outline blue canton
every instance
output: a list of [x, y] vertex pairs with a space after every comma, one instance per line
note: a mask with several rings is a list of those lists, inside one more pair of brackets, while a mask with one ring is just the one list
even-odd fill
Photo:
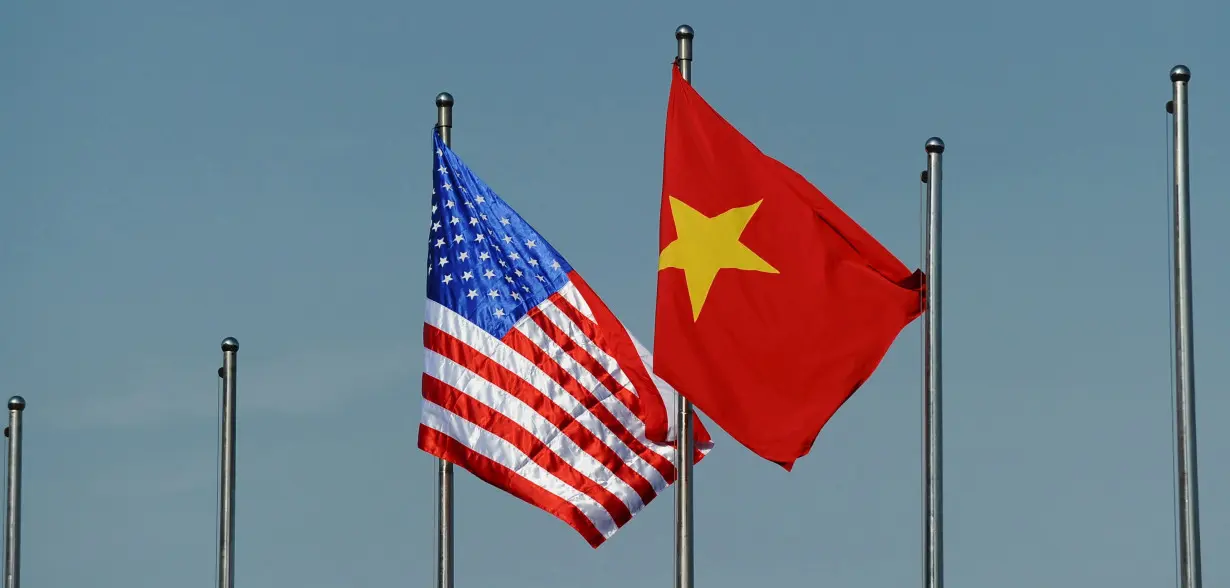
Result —
[[433, 130], [434, 152], [433, 188], [428, 248], [427, 297], [452, 310], [497, 338], [501, 338], [527, 313], [569, 282], [570, 265], [539, 233], [472, 172], [452, 150], [443, 143], [438, 133]]

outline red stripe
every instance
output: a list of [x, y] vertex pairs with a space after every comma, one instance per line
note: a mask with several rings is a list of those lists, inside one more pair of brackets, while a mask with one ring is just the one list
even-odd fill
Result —
[[[543, 331], [548, 337], [592, 375], [634, 414], [641, 418], [645, 418], [645, 407], [649, 404], [641, 402], [631, 391], [620, 385], [592, 355], [578, 343], [573, 340], [547, 317], [540, 309], [534, 308], [528, 315]], [[559, 307], [574, 307], [556, 293], [549, 300]], [[669, 465], [669, 461], [658, 454], [653, 452], [653, 457], [661, 463]], [[651, 394], [657, 394], [655, 386], [648, 389]], [[648, 432], [650, 423], [646, 423]], [[664, 470], [656, 465], [660, 472]]]
[[[555, 403], [545, 394], [494, 360], [449, 334], [431, 325], [425, 325], [424, 347], [457, 363], [521, 400], [550, 422], [581, 448], [601, 463], [636, 491], [644, 503], [648, 504], [656, 494], [650, 482], [634, 469], [592, 432], [576, 421], [570, 414]], [[576, 398], [592, 413], [626, 443], [636, 440], [624, 429], [617, 430], [606, 420], [619, 424], [602, 405], [592, 406], [598, 402], [590, 395], [588, 403], [585, 398]], [[548, 358], [534, 363], [548, 375], [561, 368]], [[645, 458], [646, 448], [629, 445], [631, 449]], [[516, 329], [509, 332], [524, 337]], [[575, 398], [578, 394], [564, 386]]]
[[[551, 358], [549, 354], [518, 330], [512, 329], [503, 340], [514, 350], [536, 364], [542, 371], [579, 401], [626, 445], [662, 475], [668, 484], [673, 483], [675, 479], [675, 469], [671, 461], [648, 448], [638, 439], [589, 391], [559, 364]], [[531, 313], [539, 312], [535, 308]]]
[[528, 503], [552, 514], [579, 532], [593, 548], [598, 547], [606, 540], [589, 519], [578, 507], [538, 486], [506, 467], [470, 449], [461, 443], [439, 431], [419, 425], [418, 447], [428, 453], [462, 467], [488, 483], [506, 491]]
[[[641, 414], [640, 403], [637, 395], [620, 384], [592, 354], [547, 317], [540, 307], [530, 312], [529, 316], [555, 343], [592, 375], [623, 404], [634, 414]], [[547, 299], [571, 319], [570, 311], [577, 316], [583, 316], [559, 294], [555, 293]], [[587, 330], [573, 318], [587, 338], [605, 352], [606, 350], [601, 337], [596, 328]]]
[[[600, 347], [618, 362], [625, 374], [639, 392], [642, 416], [647, 427], [647, 438], [665, 443], [668, 427], [668, 412], [662, 397], [644, 364], [627, 330], [582, 277], [574, 270], [568, 274], [571, 281], [594, 315], [594, 320], [589, 319], [558, 293], [551, 297], [552, 302], [574, 321], [590, 339], [596, 342], [601, 338]], [[696, 443], [711, 443], [712, 439], [699, 416], [693, 415], [693, 436]], [[694, 453], [694, 462], [699, 462], [704, 455], [698, 448]]]
[[601, 505], [613, 518], [617, 527], [623, 526], [633, 515], [620, 498], [572, 466], [533, 434], [511, 419], [452, 386], [425, 373], [422, 382], [423, 398], [440, 406], [452, 413], [509, 442], [544, 469], [578, 491], [582, 492]]
[[568, 304], [565, 311], [587, 334], [602, 331], [607, 339], [601, 346], [617, 360], [634, 386], [639, 392], [649, 440], [665, 442], [669, 427], [667, 408], [656, 385], [642, 363], [636, 347], [624, 326], [578, 273], [574, 271], [569, 274], [573, 285], [589, 307], [594, 316], [592, 320]]

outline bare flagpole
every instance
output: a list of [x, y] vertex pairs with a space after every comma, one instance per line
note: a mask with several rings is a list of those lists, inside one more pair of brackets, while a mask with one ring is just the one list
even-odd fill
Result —
[[1193, 317], [1189, 178], [1188, 89], [1191, 73], [1187, 66], [1177, 65], [1169, 71], [1173, 89], [1172, 112], [1173, 135], [1174, 221], [1174, 256], [1175, 352], [1178, 503], [1180, 529], [1179, 550], [1180, 588], [1201, 588], [1201, 572], [1195, 408], [1195, 376], [1193, 350]]
[[[437, 559], [436, 588], [454, 588], [454, 538], [453, 515], [454, 509], [453, 464], [443, 459], [438, 459], [437, 476]], [[451, 148], [452, 111], [454, 103], [453, 97], [448, 92], [441, 92], [435, 99], [437, 110], [437, 119], [436, 128], [444, 144]]]
[[7, 496], [5, 570], [4, 588], [20, 588], [20, 530], [22, 455], [22, 417], [27, 402], [20, 396], [14, 396], [8, 401], [9, 413], [9, 426], [4, 430], [8, 439]]
[[926, 309], [924, 317], [924, 351], [925, 363], [924, 386], [924, 537], [924, 588], [943, 588], [942, 491], [941, 330], [941, 213], [942, 157], [945, 147], [944, 143], [938, 136], [926, 140], [927, 170], [924, 177], [927, 184], [926, 209]]
[[229, 337], [222, 341], [223, 362], [221, 373], [223, 380], [223, 417], [221, 437], [220, 518], [220, 539], [218, 565], [218, 588], [234, 588], [234, 551], [236, 454], [235, 447], [236, 425], [236, 377], [238, 342], [235, 338]]
[[[676, 464], [678, 477], [676, 485], [676, 588], [693, 588], [693, 502], [692, 481], [694, 444], [692, 403], [677, 393], [677, 416], [678, 447]], [[682, 78], [690, 84], [691, 80], [694, 31], [689, 25], [683, 24], [676, 29], [677, 49], [676, 62], [680, 69]]]

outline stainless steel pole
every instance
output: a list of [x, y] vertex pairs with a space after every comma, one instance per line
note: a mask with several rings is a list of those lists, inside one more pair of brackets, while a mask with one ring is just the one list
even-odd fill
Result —
[[[678, 435], [676, 499], [676, 588], [694, 588], [693, 544], [693, 497], [692, 484], [694, 445], [692, 403], [677, 393], [677, 428]], [[676, 62], [680, 69], [682, 78], [690, 84], [692, 80], [692, 68], [694, 29], [685, 23], [676, 29], [677, 49]]]
[[221, 436], [222, 456], [220, 490], [220, 539], [218, 569], [218, 588], [233, 588], [234, 584], [235, 473], [236, 467], [235, 435], [236, 431], [236, 367], [239, 344], [235, 338], [228, 337], [222, 341], [223, 361], [222, 371], [223, 381], [223, 418]]
[[924, 317], [924, 348], [925, 364], [924, 387], [924, 505], [925, 521], [924, 544], [924, 584], [926, 588], [943, 588], [942, 485], [942, 427], [941, 392], [942, 388], [941, 355], [941, 225], [942, 155], [945, 149], [944, 143], [938, 136], [926, 140], [925, 149], [927, 154], [926, 241], [926, 309]]
[[18, 588], [20, 584], [20, 551], [22, 448], [22, 418], [26, 402], [21, 396], [14, 396], [8, 401], [9, 415], [9, 424], [5, 432], [8, 439], [7, 498], [5, 567], [5, 588]]
[[1180, 531], [1179, 559], [1181, 588], [1201, 588], [1201, 573], [1195, 408], [1195, 376], [1193, 350], [1193, 317], [1189, 178], [1188, 89], [1191, 73], [1185, 65], [1177, 65], [1169, 71], [1173, 87], [1174, 243], [1174, 287], [1176, 353], [1175, 357], [1178, 502]]
[[[439, 458], [437, 470], [437, 565], [436, 588], [454, 588], [454, 535], [453, 518], [454, 506], [453, 465], [445, 460]], [[454, 100], [450, 93], [442, 92], [435, 99], [437, 110], [437, 121], [436, 128], [440, 134], [442, 142], [451, 148], [452, 111]]]

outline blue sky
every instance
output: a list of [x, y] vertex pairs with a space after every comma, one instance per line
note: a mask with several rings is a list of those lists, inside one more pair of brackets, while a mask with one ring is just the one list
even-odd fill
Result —
[[[1168, 69], [1178, 62], [1191, 66], [1193, 246], [1205, 586], [1230, 585], [1230, 498], [1228, 377], [1230, 270], [1217, 254], [1230, 249], [1230, 207], [1219, 172], [1230, 155], [1230, 76], [1229, 5], [1223, 2], [806, 2], [507, 2], [50, 0], [6, 5], [0, 18], [0, 359], [5, 394], [27, 398], [23, 577], [26, 586], [207, 587], [214, 582], [219, 341], [240, 339], [237, 582], [244, 587], [430, 586], [433, 561], [432, 460], [416, 449], [423, 298], [423, 233], [427, 228], [434, 95], [445, 89], [456, 97], [454, 147], [469, 165], [552, 242], [642, 340], [651, 341], [663, 127], [676, 25], [695, 26], [695, 87], [764, 150], [808, 177], [913, 268], [921, 258], [919, 172], [925, 165], [923, 141], [935, 134], [947, 141], [944, 194], [946, 575], [948, 587], [1112, 586], [1142, 588], [1174, 584], [1175, 568], [1166, 171]], [[919, 320], [902, 335], [872, 380], [839, 412], [792, 474], [760, 460], [725, 436], [696, 473], [697, 586], [731, 588], [761, 582], [871, 587], [919, 584], [921, 568], [920, 327]], [[596, 552], [562, 522], [459, 473], [456, 518], [458, 586], [623, 588], [672, 582], [672, 500], [664, 496]]]

